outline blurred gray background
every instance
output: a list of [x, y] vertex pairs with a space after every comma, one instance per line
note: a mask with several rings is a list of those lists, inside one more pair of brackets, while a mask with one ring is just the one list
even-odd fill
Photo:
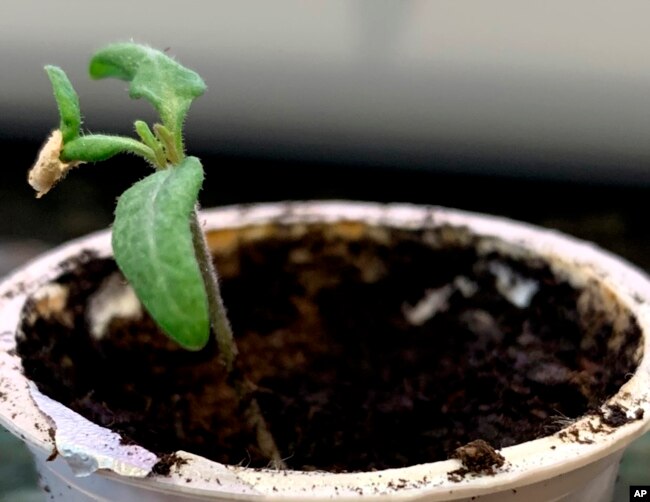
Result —
[[650, 108], [648, 59], [650, 4], [642, 0], [617, 2], [593, 0], [526, 2], [496, 0], [487, 2], [409, 0], [305, 1], [125, 1], [98, 2], [85, 0], [50, 2], [25, 0], [0, 6], [0, 77], [2, 121], [23, 137], [42, 137], [56, 118], [47, 81], [43, 78], [42, 66], [49, 62], [64, 67], [79, 90], [88, 128], [130, 131], [131, 118], [147, 106], [134, 106], [123, 96], [124, 85], [90, 82], [85, 73], [89, 53], [106, 42], [133, 39], [166, 49], [205, 77], [210, 89], [193, 111], [187, 128], [194, 145], [218, 154], [259, 156], [322, 162], [356, 162], [388, 166], [407, 164], [418, 168], [442, 167], [441, 158], [451, 159], [443, 167], [458, 172], [483, 172], [485, 161], [492, 161], [490, 171], [501, 174], [650, 184]]
[[[115, 199], [124, 188], [147, 173], [146, 167], [131, 157], [120, 157], [99, 166], [83, 166], [38, 203], [25, 182], [26, 172], [44, 138], [59, 120], [43, 65], [63, 66], [78, 90], [87, 131], [130, 134], [134, 118], [155, 119], [147, 103], [128, 101], [125, 83], [112, 81], [90, 82], [85, 72], [91, 52], [107, 43], [134, 39], [166, 50], [205, 78], [209, 91], [192, 107], [187, 124], [188, 147], [203, 160], [208, 175], [201, 196], [204, 206], [283, 199], [339, 198], [440, 204], [508, 216], [555, 228], [596, 242], [650, 271], [650, 234], [647, 221], [650, 187], [650, 2], [579, 0], [567, 2], [379, 0], [167, 1], [26, 0], [0, 3], [0, 146], [3, 156], [0, 189], [0, 276], [41, 249], [110, 224]], [[0, 432], [0, 501], [38, 500], [28, 458], [13, 439]], [[627, 500], [628, 484], [650, 484], [650, 438], [633, 446], [624, 461], [616, 500]]]

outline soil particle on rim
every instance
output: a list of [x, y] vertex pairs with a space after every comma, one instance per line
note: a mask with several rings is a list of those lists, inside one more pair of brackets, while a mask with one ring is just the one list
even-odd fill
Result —
[[626, 407], [618, 403], [604, 405], [586, 415], [587, 420], [585, 426], [573, 425], [567, 427], [558, 433], [559, 438], [566, 442], [572, 442], [580, 444], [594, 444], [593, 435], [600, 434], [610, 434], [617, 428], [641, 419], [644, 417], [644, 409], [639, 407], [630, 413]]
[[50, 454], [46, 459], [47, 463], [48, 462], [54, 461], [57, 458], [59, 454], [58, 450], [55, 445], [50, 453]]
[[0, 300], [11, 300], [20, 295], [24, 294], [28, 289], [26, 284], [22, 281], [16, 283], [14, 287], [0, 295]]
[[152, 468], [150, 475], [168, 476], [171, 472], [173, 468], [179, 467], [188, 463], [188, 461], [179, 456], [175, 453], [174, 453], [161, 456], [160, 459]]
[[78, 254], [59, 263], [58, 267], [61, 273], [65, 274], [71, 272], [73, 272], [85, 264], [98, 258], [98, 254], [96, 251], [89, 249], [84, 249]]
[[55, 440], [56, 433], [55, 429], [53, 427], [49, 427], [47, 432], [49, 437], [52, 442], [53, 446], [53, 448], [50, 454], [47, 458], [46, 461], [51, 461], [55, 460], [58, 456], [59, 454], [58, 450], [56, 446], [56, 438]]
[[505, 458], [490, 445], [486, 441], [478, 439], [456, 449], [450, 457], [460, 460], [464, 466], [448, 473], [448, 479], [452, 481], [458, 482], [470, 474], [475, 475], [494, 475], [499, 468], [503, 466], [505, 462]]
[[642, 408], [638, 408], [631, 416], [628, 416], [628, 409], [620, 404], [615, 403], [613, 404], [604, 406], [598, 413], [602, 422], [606, 425], [612, 427], [619, 427], [643, 418], [644, 414], [644, 410]]
[[581, 433], [586, 431], [581, 430], [578, 426], [572, 426], [568, 428], [559, 432], [558, 436], [565, 442], [569, 442], [581, 444], [593, 444], [594, 440], [588, 437], [584, 437]]
[[[583, 301], [588, 292], [574, 289], [538, 260], [520, 261], [493, 253], [479, 254], [467, 239], [454, 239], [454, 229], [418, 231], [388, 230], [376, 239], [374, 229], [352, 239], [330, 234], [321, 225], [308, 225], [302, 230], [278, 228], [270, 240], [236, 238], [237, 245], [215, 255], [224, 297], [240, 348], [239, 370], [246, 376], [289, 468], [338, 472], [392, 468], [446, 459], [459, 446], [481, 439], [498, 449], [556, 432], [566, 425], [556, 419], [558, 414], [572, 420], [600, 406], [627, 380], [638, 362], [640, 331], [633, 319], [618, 323], [597, 311], [595, 301]], [[67, 316], [34, 316], [34, 302], [27, 301], [18, 347], [26, 374], [47, 394], [91, 420], [160, 455], [183, 449], [226, 464], [265, 467], [268, 462], [255, 447], [254, 431], [238, 419], [237, 399], [219, 363], [215, 340], [199, 352], [186, 352], [162, 335], [147, 314], [138, 319], [114, 318], [103, 338], [89, 337], [85, 309], [98, 284], [117, 272], [113, 261], [84, 256], [57, 281], [68, 289]], [[506, 270], [521, 284], [537, 284], [534, 294], [526, 294], [527, 307], [504, 296], [494, 271]], [[427, 311], [413, 323], [404, 314], [430, 296], [432, 291], [444, 291], [443, 307]]]

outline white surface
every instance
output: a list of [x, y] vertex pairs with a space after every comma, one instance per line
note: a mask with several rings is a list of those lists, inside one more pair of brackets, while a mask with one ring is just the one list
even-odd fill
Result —
[[489, 162], [491, 170], [527, 175], [650, 183], [650, 65], [648, 61], [650, 5], [646, 0], [607, 1], [591, 0], [524, 2], [513, 0], [478, 2], [451, 0], [332, 0], [156, 1], [60, 1], [23, 0], [0, 5], [0, 117], [20, 134], [41, 137], [57, 122], [55, 108], [42, 67], [47, 62], [65, 67], [78, 89], [89, 129], [130, 131], [134, 114], [120, 83], [89, 83], [85, 69], [91, 51], [111, 41], [133, 39], [166, 49], [205, 77], [209, 90], [189, 116], [190, 143], [219, 152], [326, 160], [359, 160], [376, 164], [425, 167], [451, 158], [450, 168], [470, 170], [475, 159]]
[[39, 392], [35, 384], [30, 384], [30, 393], [38, 408], [52, 420], [55, 431], [55, 438], [57, 451], [66, 461], [74, 476], [85, 477], [90, 475], [99, 469], [109, 469], [126, 476], [137, 477], [145, 477], [159, 460], [155, 455], [140, 446], [124, 444], [120, 435], [116, 433], [108, 432], [106, 428], [101, 427], [85, 419], [77, 413]]

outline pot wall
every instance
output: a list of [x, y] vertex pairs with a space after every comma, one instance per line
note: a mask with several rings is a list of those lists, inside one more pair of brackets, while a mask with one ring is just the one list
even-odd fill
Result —
[[[518, 500], [529, 502], [546, 500], [597, 501], [610, 499], [620, 457], [626, 445], [649, 428], [650, 363], [647, 356], [642, 359], [635, 374], [610, 401], [643, 411], [644, 417], [605, 434], [585, 432], [585, 444], [566, 442], [556, 435], [502, 449], [508, 467], [494, 475], [450, 481], [446, 474], [459, 467], [458, 461], [452, 460], [384, 471], [348, 474], [262, 471], [242, 467], [224, 466], [190, 454], [179, 453], [189, 461], [170, 477], [145, 478], [151, 458], [144, 453], [133, 463], [111, 457], [115, 452], [100, 449], [111, 435], [107, 430], [88, 432], [89, 443], [82, 452], [69, 447], [69, 430], [79, 431], [88, 425], [82, 417], [72, 417], [70, 424], [57, 420], [56, 411], [48, 416], [34, 402], [35, 395], [20, 370], [20, 362], [15, 354], [15, 332], [24, 299], [61, 272], [60, 265], [83, 250], [92, 250], [99, 256], [110, 255], [110, 235], [104, 232], [58, 249], [20, 270], [0, 286], [0, 391], [9, 398], [0, 401], [0, 423], [24, 440], [35, 455], [37, 466], [52, 497], [62, 500], [216, 500], [401, 500], [428, 501], [451, 500]], [[644, 275], [619, 259], [589, 244], [548, 231], [505, 220], [438, 208], [408, 206], [343, 203], [291, 203], [228, 208], [203, 213], [209, 229], [221, 229], [257, 226], [262, 236], [271, 222], [283, 224], [362, 221], [366, 224], [418, 229], [441, 225], [467, 227], [473, 234], [492, 237], [487, 245], [509, 254], [542, 256], [550, 261], [554, 269], [578, 286], [597, 280], [613, 296], [621, 307], [634, 313], [643, 333], [643, 352], [649, 354], [650, 310], [650, 284]], [[84, 477], [75, 477], [70, 465], [74, 455], [86, 461]], [[54, 447], [50, 432], [54, 423], [56, 430], [56, 446], [61, 454], [53, 461], [47, 461]], [[587, 418], [575, 423], [588, 431]], [[100, 466], [102, 470], [92, 473], [92, 466]]]

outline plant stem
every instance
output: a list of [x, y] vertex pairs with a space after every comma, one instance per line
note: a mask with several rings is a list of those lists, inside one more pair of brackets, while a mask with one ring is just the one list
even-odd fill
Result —
[[235, 361], [238, 351], [231, 327], [227, 317], [220, 290], [218, 279], [208, 246], [198, 218], [198, 212], [196, 208], [190, 218], [190, 225], [194, 249], [206, 289], [210, 318], [215, 334], [219, 352], [233, 384], [240, 406], [243, 404], [245, 419], [255, 429], [257, 442], [261, 451], [270, 461], [271, 466], [278, 469], [286, 468], [271, 432], [256, 399], [252, 395], [250, 387], [243, 376], [235, 367]]
[[156, 161], [154, 151], [149, 147], [143, 143], [133, 138], [113, 135], [95, 134], [85, 136], [81, 136], [64, 144], [60, 155], [60, 159], [65, 162], [77, 161], [86, 162], [98, 162], [104, 160], [118, 153], [127, 152], [137, 155], [154, 164]]
[[[263, 415], [257, 400], [253, 397], [246, 407], [245, 416], [248, 422], [255, 428], [256, 434], [256, 439], [261, 452], [269, 459], [270, 463], [269, 467], [281, 470], [285, 470], [287, 467], [282, 458], [276, 444], [273, 436]], [[240, 393], [240, 399], [246, 396]]]
[[217, 274], [202, 230], [198, 218], [198, 213], [195, 209], [190, 219], [190, 224], [194, 249], [206, 289], [210, 319], [212, 325], [215, 332], [219, 353], [226, 368], [229, 373], [233, 372], [235, 358], [238, 352], [229, 321], [227, 317], [220, 290]]

